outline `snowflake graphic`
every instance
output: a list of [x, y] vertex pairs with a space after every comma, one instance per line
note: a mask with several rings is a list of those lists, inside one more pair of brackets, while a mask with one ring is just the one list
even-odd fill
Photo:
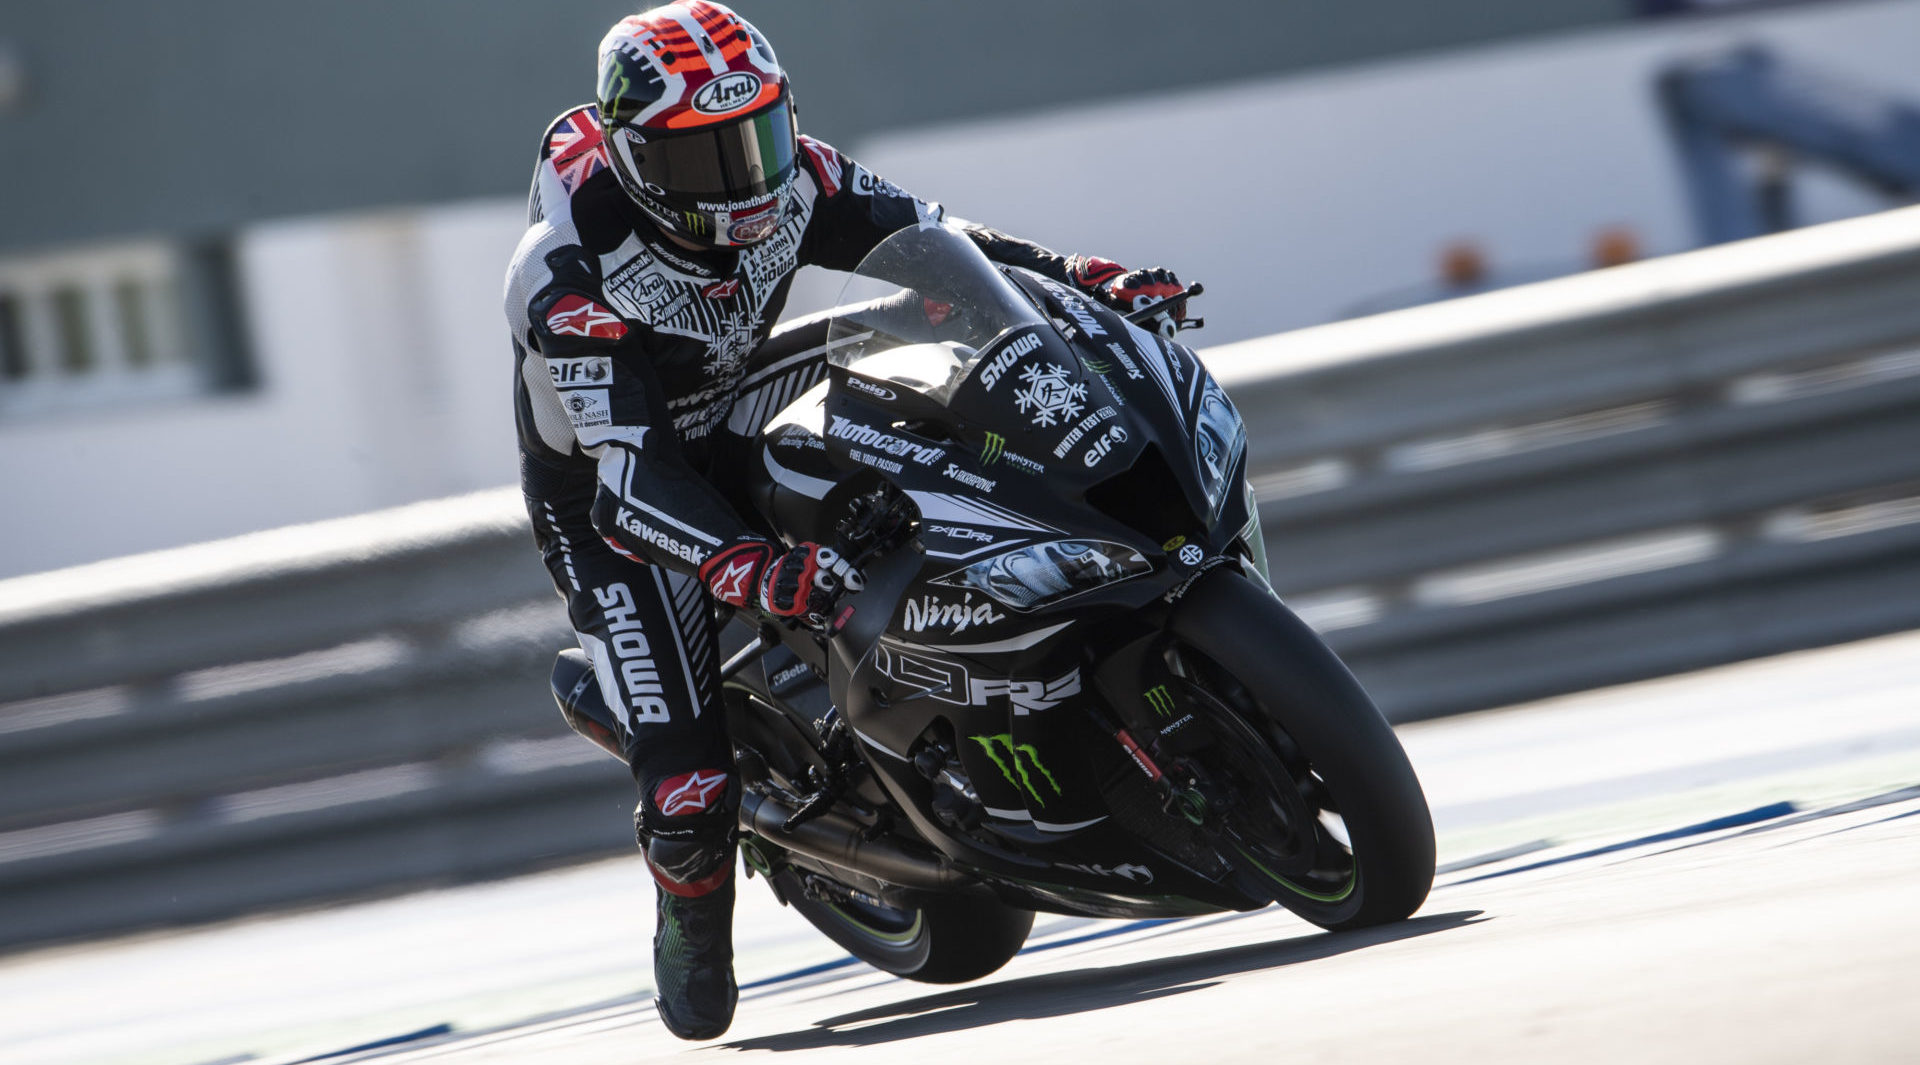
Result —
[[1043, 371], [1038, 365], [1029, 366], [1019, 377], [1027, 386], [1015, 392], [1014, 398], [1019, 412], [1033, 411], [1033, 425], [1045, 427], [1059, 424], [1080, 414], [1083, 410], [1088, 391], [1084, 384], [1069, 382], [1067, 371], [1057, 364], [1048, 364]]
[[709, 358], [705, 368], [708, 375], [721, 380], [734, 381], [741, 375], [744, 365], [754, 346], [755, 336], [761, 320], [759, 312], [744, 314], [736, 311], [724, 319], [709, 341]]

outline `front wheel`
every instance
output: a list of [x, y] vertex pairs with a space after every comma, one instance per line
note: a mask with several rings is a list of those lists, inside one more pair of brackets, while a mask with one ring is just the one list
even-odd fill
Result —
[[857, 958], [881, 970], [907, 979], [930, 983], [957, 983], [978, 979], [996, 971], [1019, 952], [1031, 928], [1035, 913], [1007, 906], [983, 891], [925, 894], [912, 906], [894, 907], [814, 872], [789, 867], [772, 874], [777, 891], [813, 926]]
[[1431, 817], [1422, 789], [1393, 731], [1353, 676], [1314, 631], [1271, 595], [1228, 569], [1201, 580], [1180, 603], [1171, 622], [1170, 664], [1182, 675], [1215, 741], [1198, 757], [1204, 781], [1193, 789], [1193, 802], [1212, 800], [1219, 809], [1204, 812], [1230, 861], [1267, 896], [1326, 929], [1358, 928], [1407, 918], [1423, 903], [1434, 879], [1435, 846]]

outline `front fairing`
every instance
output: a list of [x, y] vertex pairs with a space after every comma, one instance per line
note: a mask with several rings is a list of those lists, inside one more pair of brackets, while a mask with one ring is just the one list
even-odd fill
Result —
[[[989, 264], [968, 244], [946, 240], [948, 251], [921, 276], [912, 256], [886, 256], [885, 279], [859, 272], [830, 330], [828, 384], [806, 416], [841, 487], [815, 507], [831, 530], [837, 503], [885, 482], [909, 500], [916, 515], [911, 543], [865, 563], [868, 588], [848, 599], [854, 618], [832, 643], [828, 676], [832, 699], [858, 734], [877, 777], [921, 835], [964, 865], [1076, 899], [1085, 912], [1168, 913], [1242, 904], [1230, 890], [1145, 852], [1118, 821], [998, 847], [929, 819], [932, 785], [911, 761], [930, 735], [947, 734], [955, 743], [1007, 730], [1010, 714], [1069, 708], [1063, 692], [1093, 692], [1095, 671], [1104, 655], [1158, 632], [1166, 608], [1198, 574], [1236, 558], [1250, 518], [1243, 452], [1232, 457], [1229, 490], [1209, 498], [1192, 431], [1209, 378], [1192, 351], [1146, 332], [1065, 286], [1026, 271]], [[1143, 568], [1123, 578], [1022, 608], [954, 580], [970, 566], [1040, 545], [1095, 541], [1143, 559]], [[1096, 753], [1095, 779], [1132, 771], [1098, 708], [1073, 713], [1073, 746]], [[1113, 870], [1151, 865], [1152, 880], [1131, 880]], [[968, 766], [976, 782], [994, 769]], [[789, 430], [776, 423], [768, 441]]]
[[1223, 554], [1251, 517], [1244, 488], [1244, 451], [1236, 456], [1227, 478], [1235, 487], [1209, 501], [1191, 429], [1208, 379], [1204, 367], [1189, 349], [1154, 336], [1055, 282], [1009, 268], [1004, 272], [1048, 317], [1044, 324], [1018, 324], [978, 348], [964, 377], [947, 385], [938, 401], [896, 379], [868, 375], [869, 360], [853, 359], [832, 367], [822, 431], [828, 451], [849, 469], [874, 469], [911, 494], [922, 513], [921, 540], [931, 558], [963, 562], [1043, 538], [1092, 535], [1136, 549], [1177, 580], [1192, 568], [1196, 548], [1202, 560]]

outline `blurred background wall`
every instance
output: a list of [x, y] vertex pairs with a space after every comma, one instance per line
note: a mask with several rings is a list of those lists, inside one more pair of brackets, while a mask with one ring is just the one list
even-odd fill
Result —
[[[17, 574], [512, 482], [514, 458], [498, 295], [503, 266], [523, 224], [523, 190], [543, 123], [590, 92], [594, 43], [631, 4], [576, 0], [537, 5], [444, 0], [287, 6], [204, 0], [155, 5], [13, 3], [0, 27], [0, 483], [0, 575]], [[1218, 3], [1197, 14], [1148, 1], [894, 5], [877, 0], [782, 4], [737, 5], [769, 33], [796, 79], [804, 127], [959, 214], [1066, 249], [1173, 266], [1208, 283], [1209, 342], [1226, 341], [1684, 248], [1699, 240], [1654, 88], [1660, 72], [1684, 56], [1754, 42], [1862, 83], [1920, 100], [1920, 2], [1898, 0], [1796, 4], [1493, 0]], [[1813, 168], [1796, 184], [1796, 221], [1842, 218], [1897, 201]], [[835, 281], [817, 276], [796, 287], [793, 311], [830, 304]]]

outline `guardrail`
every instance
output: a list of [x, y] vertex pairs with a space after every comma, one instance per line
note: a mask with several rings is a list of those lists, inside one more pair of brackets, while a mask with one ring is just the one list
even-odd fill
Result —
[[1910, 209], [1521, 289], [1214, 350], [1208, 360], [1258, 426], [1251, 443], [1275, 586], [1325, 633], [1396, 721], [1462, 711], [1920, 625], [1920, 298], [1920, 209]]
[[[1920, 625], [1920, 298], [1920, 208], [1212, 350], [1205, 355], [1246, 414], [1275, 587], [1326, 634], [1396, 721], [1447, 713]], [[571, 635], [534, 554], [516, 490], [510, 489], [0, 582], [0, 945], [199, 920], [307, 899], [490, 875], [630, 847], [631, 784], [619, 766], [566, 731], [545, 692], [546, 663]]]

